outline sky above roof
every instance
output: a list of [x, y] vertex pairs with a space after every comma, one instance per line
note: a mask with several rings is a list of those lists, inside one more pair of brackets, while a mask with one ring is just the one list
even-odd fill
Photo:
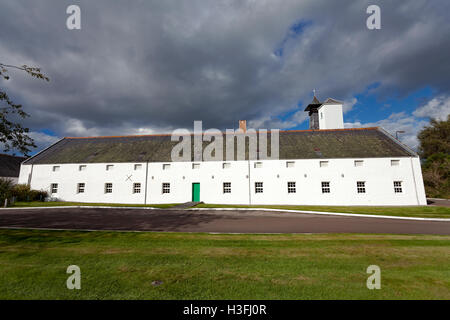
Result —
[[[240, 119], [249, 120], [248, 126], [256, 128], [305, 129], [309, 126], [304, 108], [311, 102], [314, 88], [321, 102], [330, 97], [344, 102], [344, 121], [346, 127], [380, 126], [394, 134], [396, 130], [406, 131], [399, 138], [414, 149], [417, 145], [416, 133], [428, 122], [428, 117], [443, 119], [450, 113], [450, 64], [448, 60], [450, 49], [450, 2], [446, 0], [420, 1], [300, 1], [296, 0], [160, 1], [97, 0], [93, 1], [2, 0], [0, 14], [0, 63], [39, 66], [50, 79], [49, 83], [36, 80], [15, 71], [10, 72], [11, 80], [0, 83], [14, 100], [22, 104], [31, 117], [24, 122], [31, 130], [40, 150], [64, 136], [85, 136], [165, 133], [177, 128], [192, 129], [194, 120], [203, 120], [203, 128], [236, 128]], [[67, 30], [66, 25], [66, 7], [75, 3], [81, 7], [81, 30]], [[370, 30], [366, 28], [367, 6], [377, 4], [381, 9], [381, 30]]]

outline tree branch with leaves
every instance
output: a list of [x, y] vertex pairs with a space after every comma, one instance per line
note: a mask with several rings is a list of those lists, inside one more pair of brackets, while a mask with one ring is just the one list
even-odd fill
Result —
[[[21, 104], [15, 104], [10, 98], [4, 89], [0, 88], [0, 142], [3, 146], [3, 152], [8, 152], [12, 150], [16, 150], [25, 155], [26, 155], [30, 152], [32, 148], [37, 148], [33, 140], [29, 135], [29, 129], [24, 127], [19, 123], [12, 119], [16, 116], [23, 119], [30, 116], [29, 114], [24, 111]], [[22, 71], [28, 74], [32, 77], [46, 81], [50, 79], [42, 73], [40, 68], [36, 67], [31, 67], [26, 65], [20, 66], [11, 65], [0, 63], [0, 81], [8, 81], [10, 77], [9, 73], [10, 69]]]

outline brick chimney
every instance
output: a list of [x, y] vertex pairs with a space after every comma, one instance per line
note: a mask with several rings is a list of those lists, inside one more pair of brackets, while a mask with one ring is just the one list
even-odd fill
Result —
[[246, 124], [246, 120], [239, 120], [239, 129], [240, 129], [245, 133], [247, 128]]

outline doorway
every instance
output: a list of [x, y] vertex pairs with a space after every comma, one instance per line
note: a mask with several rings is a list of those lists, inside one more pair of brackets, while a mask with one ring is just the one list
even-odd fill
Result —
[[192, 183], [192, 201], [195, 202], [200, 202], [200, 183]]

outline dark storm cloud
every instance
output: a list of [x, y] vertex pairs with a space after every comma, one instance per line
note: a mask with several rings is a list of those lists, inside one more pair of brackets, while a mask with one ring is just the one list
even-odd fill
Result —
[[[321, 97], [330, 96], [345, 100], [375, 82], [382, 84], [376, 89], [382, 94], [394, 90], [402, 95], [429, 84], [441, 94], [449, 94], [449, 64], [446, 60], [450, 47], [449, 1], [445, 1], [278, 1], [105, 1], [26, 1], [2, 0], [0, 15], [0, 61], [6, 63], [40, 65], [51, 79], [50, 83], [40, 82], [14, 72], [7, 86], [10, 93], [26, 106], [26, 110], [33, 115], [26, 122], [34, 131], [43, 128], [53, 130], [58, 136], [77, 135], [122, 134], [167, 130], [179, 127], [192, 128], [192, 120], [203, 120], [206, 127], [229, 128], [235, 126], [238, 119], [247, 119], [260, 126], [294, 126], [305, 119], [302, 110], [282, 123], [272, 117], [295, 108], [299, 101], [308, 103], [312, 88], [319, 88]], [[68, 31], [65, 26], [67, 5], [76, 3], [82, 8], [82, 31]], [[382, 30], [372, 32], [366, 28], [366, 9], [369, 4], [380, 4], [382, 11]], [[307, 22], [301, 30], [291, 30], [292, 26], [298, 26], [300, 22]]]

